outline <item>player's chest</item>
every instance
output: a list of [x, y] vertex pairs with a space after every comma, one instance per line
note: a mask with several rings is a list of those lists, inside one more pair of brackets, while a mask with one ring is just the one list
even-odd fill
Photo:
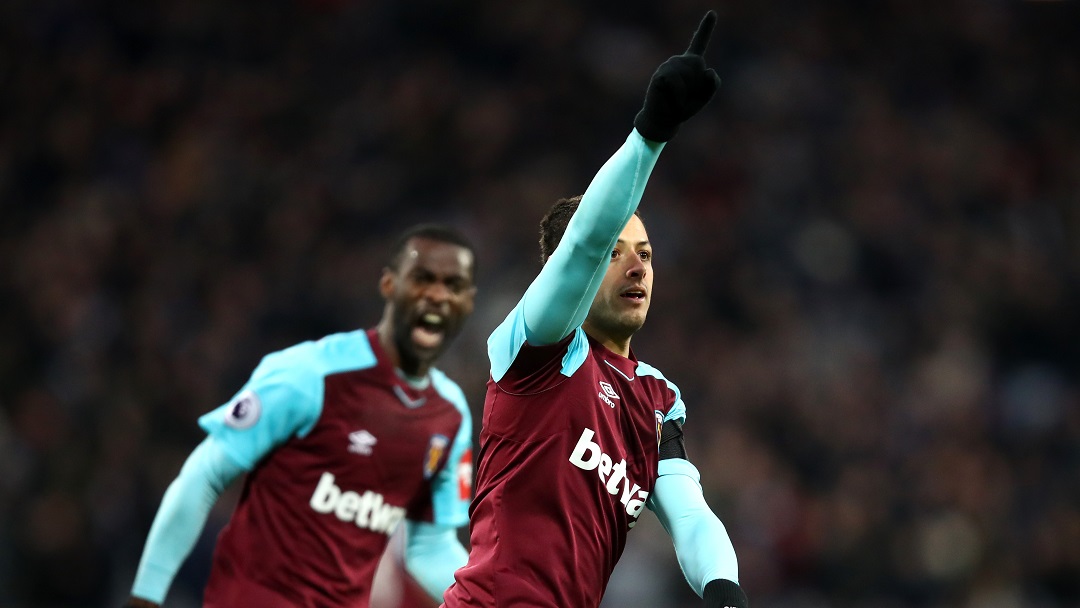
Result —
[[567, 441], [576, 440], [586, 429], [613, 453], [626, 454], [634, 460], [657, 451], [657, 413], [665, 414], [670, 407], [669, 401], [651, 377], [639, 377], [630, 369], [620, 369], [601, 360], [592, 359], [569, 376], [549, 374], [548, 386], [527, 394], [515, 394], [513, 384], [489, 394], [484, 423], [487, 431], [522, 442], [547, 441], [561, 436]]
[[417, 391], [401, 385], [353, 380], [348, 383], [327, 383], [322, 413], [319, 420], [303, 443], [303, 448], [313, 458], [360, 483], [382, 483], [398, 479], [430, 479], [443, 464], [461, 421], [461, 416], [452, 405], [433, 391]]
[[633, 527], [652, 488], [657, 469], [659, 428], [657, 421], [662, 419], [668, 407], [661, 393], [651, 384], [652, 378], [640, 378], [623, 369], [608, 365], [601, 359], [600, 364], [579, 371], [587, 373], [575, 374], [574, 384], [567, 393], [579, 401], [567, 411], [567, 432], [561, 441], [565, 455], [560, 464], [571, 467], [563, 478], [574, 485], [579, 496], [595, 496], [600, 513], [606, 513], [617, 522], [616, 527]]
[[671, 407], [667, 396], [655, 383], [653, 378], [636, 376], [632, 370], [622, 369], [603, 360], [599, 360], [569, 378], [559, 391], [565, 401], [574, 405], [563, 410], [567, 417], [567, 425], [572, 429], [585, 425], [596, 429], [598, 433], [605, 434], [604, 428], [617, 436], [622, 436], [632, 443], [646, 441], [655, 436], [656, 413], [664, 414]]

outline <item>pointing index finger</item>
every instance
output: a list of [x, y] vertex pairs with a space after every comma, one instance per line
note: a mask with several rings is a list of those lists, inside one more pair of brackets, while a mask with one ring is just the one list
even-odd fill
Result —
[[703, 55], [707, 47], [717, 19], [716, 11], [709, 10], [705, 15], [695, 33], [686, 54]]

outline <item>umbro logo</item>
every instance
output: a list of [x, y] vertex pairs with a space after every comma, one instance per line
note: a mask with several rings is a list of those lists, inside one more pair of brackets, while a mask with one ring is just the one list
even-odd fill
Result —
[[601, 392], [597, 393], [601, 400], [607, 404], [612, 408], [616, 407], [613, 400], [619, 400], [620, 398], [610, 383], [603, 381], [599, 381]]
[[348, 436], [350, 444], [347, 451], [363, 455], [371, 455], [373, 451], [373, 447], [377, 442], [377, 438], [366, 430], [361, 430], [350, 433]]

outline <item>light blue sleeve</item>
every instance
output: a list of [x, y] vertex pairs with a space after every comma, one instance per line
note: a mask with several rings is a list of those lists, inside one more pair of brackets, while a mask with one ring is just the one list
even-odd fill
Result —
[[738, 583], [738, 566], [735, 552], [724, 525], [709, 507], [704, 498], [699, 481], [699, 473], [694, 465], [683, 459], [673, 458], [660, 460], [657, 481], [647, 503], [672, 539], [680, 567], [687, 581], [697, 594], [701, 597], [705, 585], [712, 580], [723, 579]]
[[605, 274], [615, 242], [639, 204], [647, 182], [664, 144], [646, 140], [635, 130], [599, 170], [588, 187], [558, 246], [527, 290], [517, 306], [489, 338], [488, 349], [494, 379], [500, 379], [524, 342], [539, 346], [557, 343], [567, 337], [582, 324]]
[[[492, 377], [495, 381], [499, 381], [509, 369], [526, 340], [525, 322], [522, 310], [524, 304], [520, 302], [488, 338], [488, 352]], [[586, 360], [589, 350], [588, 340], [583, 330], [577, 327], [562, 361], [561, 373], [569, 378]]]
[[456, 528], [449, 526], [406, 520], [406, 543], [404, 555], [405, 568], [429, 595], [437, 601], [441, 602], [445, 591], [454, 581], [454, 572], [467, 563], [468, 553], [458, 540]]
[[211, 509], [225, 488], [244, 472], [244, 468], [227, 455], [218, 442], [209, 436], [196, 447], [186, 461], [177, 477], [166, 490], [148, 535], [131, 592], [133, 596], [161, 604], [176, 574], [199, 538]]
[[435, 389], [445, 398], [453, 404], [462, 415], [462, 421], [459, 427], [446, 463], [433, 480], [432, 490], [433, 520], [436, 524], [453, 528], [467, 524], [473, 471], [472, 466], [472, 421], [466, 398], [459, 386], [438, 370], [432, 370], [431, 375]]
[[641, 376], [649, 376], [657, 378], [665, 382], [667, 386], [674, 394], [674, 402], [672, 406], [665, 415], [663, 422], [673, 420], [684, 424], [686, 417], [686, 409], [685, 404], [681, 397], [681, 392], [677, 385], [669, 380], [656, 368], [646, 363], [639, 361], [636, 370], [636, 375]]
[[271, 451], [292, 437], [303, 437], [312, 429], [321, 414], [324, 386], [323, 381], [326, 371], [323, 364], [325, 343], [304, 343], [267, 355], [254, 370], [250, 379], [229, 402], [200, 417], [199, 424], [208, 434], [216, 438], [231, 457], [249, 471]]

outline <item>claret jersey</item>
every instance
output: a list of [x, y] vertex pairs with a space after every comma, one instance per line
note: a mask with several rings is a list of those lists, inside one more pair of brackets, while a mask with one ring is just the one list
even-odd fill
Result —
[[492, 365], [477, 456], [477, 486], [472, 508], [471, 561], [456, 573], [456, 583], [447, 593], [446, 606], [525, 606], [566, 607], [598, 605], [610, 576], [624, 548], [626, 537], [644, 508], [657, 476], [659, 430], [665, 420], [684, 420], [685, 410], [678, 389], [650, 365], [617, 355], [590, 339], [580, 327], [560, 343], [536, 348], [525, 343], [520, 307], [493, 334], [488, 344]]
[[470, 457], [471, 421], [461, 388], [435, 369], [428, 386], [416, 389], [399, 376], [380, 347], [374, 330], [334, 334], [316, 342], [306, 342], [265, 357], [235, 399], [200, 418], [200, 425], [221, 444], [232, 459], [249, 470], [236, 511], [218, 539], [204, 605], [209, 607], [366, 606], [374, 571], [393, 531], [406, 518], [455, 526], [465, 525], [472, 473]]
[[[704, 503], [694, 466], [683, 458], [660, 459], [661, 434], [667, 421], [684, 422], [685, 408], [679, 390], [656, 369], [638, 360], [628, 347], [624, 358], [588, 336], [583, 328], [601, 292], [600, 311], [647, 311], [651, 248], [640, 219], [633, 219], [646, 182], [665, 143], [647, 140], [635, 129], [595, 176], [581, 197], [558, 200], [542, 222], [542, 249], [546, 255], [542, 269], [510, 313], [487, 339], [490, 368], [477, 461], [476, 494], [470, 509], [472, 546], [467, 564], [455, 572], [455, 582], [444, 594], [445, 608], [596, 608], [627, 541], [626, 537], [647, 505], [654, 508], [677, 548], [686, 547], [679, 564], [699, 595], [706, 583], [719, 579], [737, 582], [733, 551], [723, 525]], [[715, 547], [725, 559], [698, 559]], [[616, 302], [613, 294], [629, 297]]]

